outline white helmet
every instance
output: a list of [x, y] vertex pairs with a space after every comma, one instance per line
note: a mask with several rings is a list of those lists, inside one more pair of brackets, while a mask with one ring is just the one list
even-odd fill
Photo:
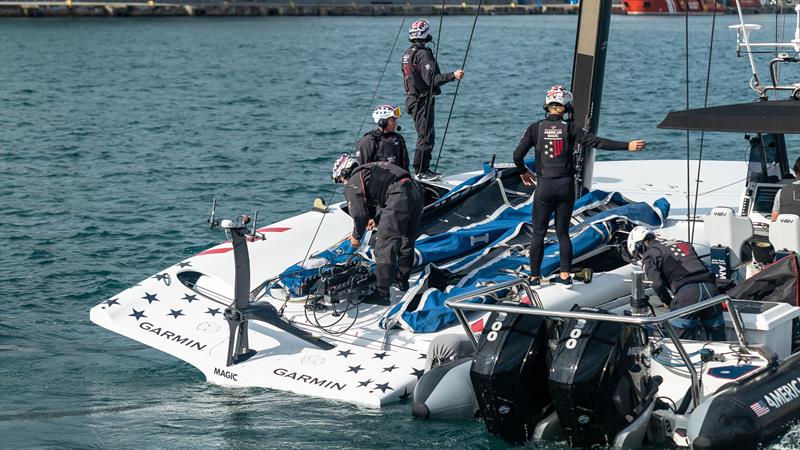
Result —
[[356, 166], [358, 166], [358, 160], [349, 154], [343, 154], [338, 157], [333, 166], [331, 176], [334, 182], [338, 183], [342, 183], [345, 178], [349, 177], [349, 175]]
[[635, 226], [629, 234], [627, 242], [627, 247], [629, 254], [633, 257], [637, 257], [637, 250], [645, 239], [649, 238], [651, 239], [655, 237], [654, 233], [646, 226]]
[[420, 19], [413, 22], [409, 28], [409, 40], [411, 41], [419, 39], [427, 40], [430, 34], [430, 27], [429, 22], [425, 19]]
[[554, 85], [548, 90], [546, 94], [546, 98], [544, 104], [545, 107], [552, 104], [558, 104], [567, 107], [572, 105], [573, 97], [572, 93], [561, 85]]
[[385, 122], [382, 124], [381, 120], [385, 121], [392, 117], [397, 118], [401, 117], [401, 111], [399, 107], [395, 107], [389, 104], [381, 105], [376, 107], [372, 114], [372, 117], [375, 123], [379, 125], [382, 128], [386, 127]]

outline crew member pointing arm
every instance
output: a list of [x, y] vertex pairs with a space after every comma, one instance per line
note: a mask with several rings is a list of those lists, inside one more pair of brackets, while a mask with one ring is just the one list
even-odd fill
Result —
[[[564, 120], [564, 114], [572, 110], [572, 94], [562, 86], [556, 85], [548, 90], [544, 105], [547, 115], [545, 119], [532, 124], [528, 127], [513, 154], [513, 160], [520, 173], [523, 183], [527, 186], [533, 186], [539, 178], [534, 194], [533, 215], [532, 219], [533, 231], [532, 243], [530, 249], [531, 285], [535, 286], [540, 284], [541, 267], [543, 256], [543, 242], [548, 228], [550, 216], [555, 212], [555, 228], [559, 243], [560, 259], [560, 275], [550, 281], [571, 288], [572, 282], [570, 276], [572, 256], [572, 245], [569, 236], [569, 225], [575, 201], [574, 183], [575, 169], [574, 146], [577, 142], [586, 148], [639, 151], [645, 148], [646, 142], [642, 140], [623, 142], [598, 137], [575, 126], [574, 122]], [[530, 148], [535, 148], [536, 177], [524, 164], [524, 159]]]

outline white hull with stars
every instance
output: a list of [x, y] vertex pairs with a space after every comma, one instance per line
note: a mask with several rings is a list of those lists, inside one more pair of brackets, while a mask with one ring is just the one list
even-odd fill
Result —
[[[331, 335], [320, 331], [307, 319], [303, 302], [290, 302], [285, 305], [284, 317], [291, 323], [334, 345], [333, 349], [323, 350], [284, 331], [261, 322], [249, 321], [249, 347], [257, 353], [246, 361], [226, 366], [229, 330], [222, 313], [230, 303], [197, 294], [178, 281], [178, 273], [193, 270], [204, 274], [202, 288], [233, 297], [234, 266], [231, 242], [225, 242], [171, 266], [92, 308], [90, 312], [91, 320], [101, 326], [183, 360], [200, 370], [209, 382], [225, 386], [269, 388], [304, 395], [378, 407], [409, 398], [425, 367], [425, 358], [430, 342], [439, 335], [465, 333], [459, 324], [436, 333], [418, 334], [402, 329], [393, 329], [387, 334], [378, 324], [390, 307], [363, 304], [353, 325], [346, 333]], [[629, 199], [651, 203], [658, 198], [667, 197], [673, 209], [661, 235], [687, 239], [686, 188], [679, 180], [686, 170], [686, 161], [662, 161], [594, 162], [594, 189], [620, 192]], [[267, 239], [248, 243], [251, 265], [251, 290], [303, 259], [320, 220], [320, 212], [308, 212], [258, 229]], [[576, 283], [572, 289], [545, 285], [537, 290], [545, 309], [569, 310], [574, 304], [597, 306], [629, 294], [630, 265], [611, 272], [596, 274], [591, 284]], [[704, 165], [697, 215], [702, 216], [716, 206], [737, 207], [748, 167], [742, 162], [714, 161]], [[331, 247], [347, 237], [352, 227], [351, 218], [335, 204], [330, 209], [311, 248], [315, 252]], [[702, 255], [708, 247], [700, 220], [695, 231], [695, 244]], [[438, 181], [440, 185], [453, 187], [475, 173], [465, 173]], [[481, 330], [482, 317], [474, 317], [474, 330]], [[268, 299], [279, 310], [285, 304], [281, 300]], [[402, 294], [392, 288], [392, 300], [395, 304]]]

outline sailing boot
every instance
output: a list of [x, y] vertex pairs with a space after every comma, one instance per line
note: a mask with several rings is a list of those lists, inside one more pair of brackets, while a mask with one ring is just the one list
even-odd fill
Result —
[[434, 181], [440, 179], [442, 175], [441, 173], [437, 173], [429, 170], [425, 170], [418, 174], [417, 175], [417, 179], [421, 181]]
[[409, 281], [400, 276], [396, 276], [392, 285], [393, 286], [395, 287], [399, 290], [404, 292], [408, 290], [410, 285], [409, 286]]
[[361, 303], [367, 304], [387, 306], [391, 304], [390, 297], [389, 293], [377, 290], [362, 298]]
[[566, 288], [572, 288], [573, 284], [572, 278], [568, 277], [567, 279], [562, 279], [558, 274], [550, 279], [550, 284], [555, 285], [559, 285]]

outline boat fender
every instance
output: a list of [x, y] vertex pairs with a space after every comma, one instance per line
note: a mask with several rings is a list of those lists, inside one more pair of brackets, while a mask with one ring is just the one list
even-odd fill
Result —
[[782, 362], [748, 377], [738, 382], [730, 383], [718, 393], [702, 402], [690, 415], [687, 435], [694, 450], [741, 449], [754, 449], [774, 438], [794, 422], [800, 419], [800, 354], [795, 354]]
[[412, 413], [415, 418], [430, 419], [469, 420], [476, 417], [478, 410], [478, 405], [474, 395], [470, 377], [470, 369], [472, 362], [472, 357], [462, 357], [436, 366], [425, 373], [415, 386], [412, 399]]
[[431, 368], [436, 367], [448, 362], [465, 357], [473, 357], [475, 349], [468, 337], [463, 334], [446, 334], [435, 337], [429, 346], [426, 357], [425, 371], [428, 372]]

